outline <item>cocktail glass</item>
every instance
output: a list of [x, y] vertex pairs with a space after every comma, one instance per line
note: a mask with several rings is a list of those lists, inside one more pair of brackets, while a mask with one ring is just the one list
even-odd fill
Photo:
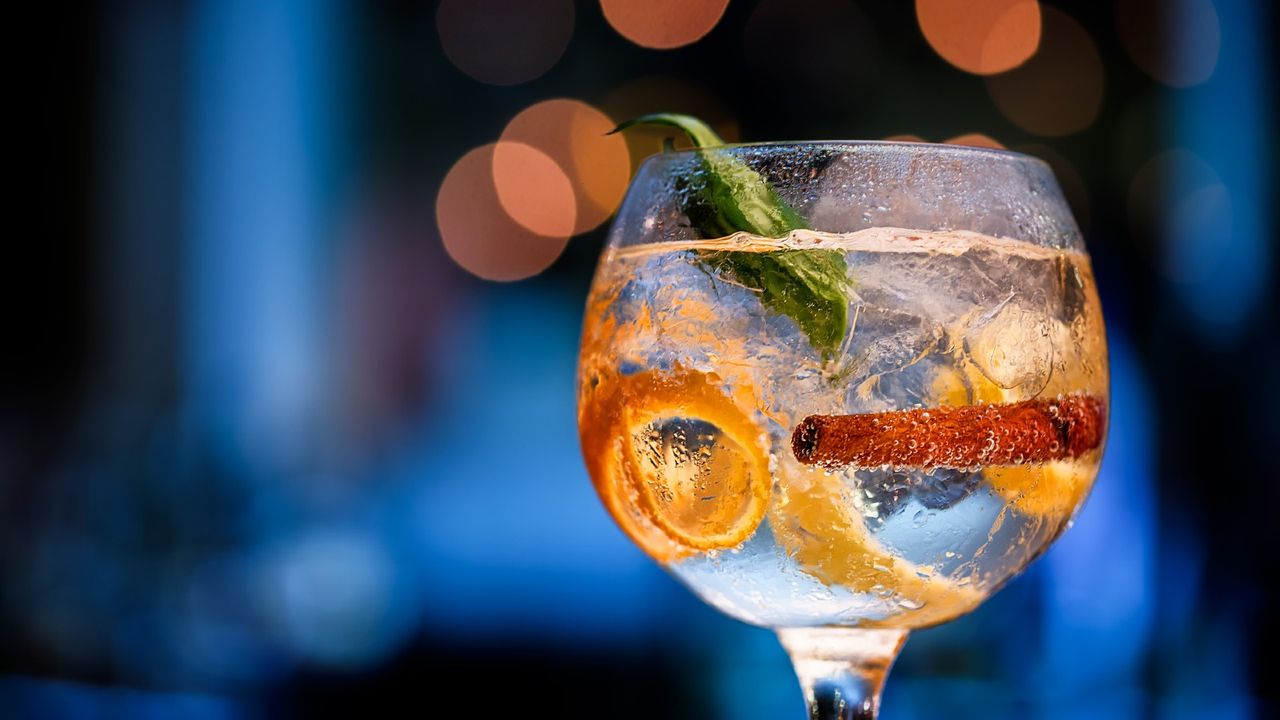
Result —
[[[909, 632], [968, 613], [1036, 558], [1069, 526], [1095, 480], [1105, 434], [1108, 373], [1103, 323], [1091, 268], [1078, 228], [1047, 165], [1026, 155], [1003, 151], [913, 143], [823, 142], [729, 146], [658, 153], [641, 166], [613, 225], [588, 299], [579, 364], [579, 428], [586, 465], [602, 501], [627, 536], [702, 599], [735, 619], [776, 630], [798, 673], [811, 718], [874, 718], [885, 677]], [[796, 229], [778, 237], [707, 231], [715, 203], [754, 181], [767, 189], [754, 195], [794, 211]]]

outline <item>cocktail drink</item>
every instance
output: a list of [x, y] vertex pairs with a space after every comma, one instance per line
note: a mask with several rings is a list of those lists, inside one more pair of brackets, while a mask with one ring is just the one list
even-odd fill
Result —
[[882, 682], [908, 630], [944, 622], [971, 610], [1041, 553], [1069, 525], [1095, 480], [1104, 440], [1108, 375], [1102, 318], [1089, 260], [1051, 172], [1043, 163], [1015, 153], [921, 144], [811, 143], [708, 148], [659, 154], [643, 165], [613, 227], [588, 300], [579, 366], [579, 426], [586, 466], [605, 506], [628, 536], [705, 601], [742, 621], [777, 629], [797, 668], [813, 718], [875, 717]]

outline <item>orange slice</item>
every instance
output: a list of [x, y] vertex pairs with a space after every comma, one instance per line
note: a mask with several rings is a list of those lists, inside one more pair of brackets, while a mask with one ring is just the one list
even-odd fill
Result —
[[[971, 586], [960, 585], [928, 568], [894, 555], [871, 535], [851, 495], [855, 491], [847, 487], [840, 477], [821, 470], [788, 463], [784, 468], [785, 476], [781, 484], [780, 498], [770, 510], [770, 524], [779, 543], [804, 571], [830, 586], [840, 586], [859, 593], [871, 593], [895, 600], [899, 611], [881, 621], [884, 625], [919, 627], [940, 623], [967, 612], [980, 603], [985, 593]], [[874, 628], [879, 622], [869, 620], [861, 625]]]
[[628, 375], [598, 375], [594, 387], [585, 388], [580, 420], [580, 432], [588, 468], [604, 504], [624, 530], [650, 555], [664, 563], [699, 552], [734, 547], [749, 538], [763, 519], [771, 491], [766, 436], [746, 413], [755, 404], [740, 390], [736, 398], [722, 391], [720, 377], [676, 367], [671, 372], [646, 371]]
[[1083, 500], [1091, 486], [1092, 472], [1080, 463], [1061, 461], [1037, 465], [991, 467], [984, 469], [984, 476], [990, 487], [1004, 498], [1018, 511], [1027, 515], [1053, 517], [1062, 517], [1071, 514]]

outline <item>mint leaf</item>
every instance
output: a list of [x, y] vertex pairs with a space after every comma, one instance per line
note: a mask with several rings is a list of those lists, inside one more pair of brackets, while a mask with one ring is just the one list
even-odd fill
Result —
[[[814, 347], [828, 359], [834, 355], [843, 340], [848, 318], [848, 279], [844, 256], [835, 250], [788, 250], [766, 253], [743, 251], [700, 251], [700, 261], [713, 272], [758, 292], [763, 306], [792, 318]], [[807, 224], [756, 171], [733, 155], [715, 148], [725, 142], [701, 120], [685, 115], [662, 113], [642, 116], [619, 125], [614, 132], [638, 125], [665, 125], [682, 130], [698, 150], [705, 172], [685, 181], [684, 193], [690, 200], [683, 209], [694, 228], [703, 238], [712, 239], [743, 232], [767, 238], [781, 238], [796, 229], [807, 229]]]

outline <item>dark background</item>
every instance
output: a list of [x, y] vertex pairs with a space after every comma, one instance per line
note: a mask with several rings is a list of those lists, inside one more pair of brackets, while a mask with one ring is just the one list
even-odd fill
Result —
[[[771, 633], [732, 622], [694, 599], [622, 537], [597, 503], [578, 456], [572, 382], [581, 309], [605, 228], [579, 235], [547, 270], [519, 283], [490, 283], [464, 272], [444, 253], [434, 217], [436, 191], [451, 165], [471, 148], [496, 140], [513, 115], [543, 98], [572, 97], [609, 111], [619, 97], [656, 97], [655, 110], [698, 110], [741, 140], [876, 138], [909, 133], [935, 141], [975, 131], [1051, 160], [1083, 226], [1098, 275], [1112, 354], [1114, 419], [1102, 476], [1076, 526], [1033, 568], [970, 616], [913, 636], [887, 687], [885, 717], [1263, 717], [1276, 711], [1275, 683], [1262, 670], [1278, 597], [1264, 579], [1273, 571], [1280, 500], [1276, 296], [1274, 10], [1261, 0], [1089, 3], [1058, 7], [1083, 27], [1103, 65], [1101, 110], [1079, 131], [1040, 136], [1001, 111], [992, 82], [950, 66], [926, 43], [910, 2], [734, 0], [712, 32], [691, 46], [662, 52], [638, 47], [610, 28], [596, 2], [575, 2], [565, 53], [540, 77], [507, 87], [478, 82], [442, 53], [436, 2], [117, 2], [15, 15], [8, 31], [18, 55], [8, 65], [18, 180], [4, 271], [0, 421], [0, 717], [162, 717], [231, 718], [361, 716], [394, 702], [428, 718], [459, 699], [480, 714], [548, 713], [560, 717], [800, 717], [799, 690]], [[1217, 55], [1212, 75], [1185, 88], [1161, 82], [1143, 51], [1175, 66]], [[1020, 81], [1070, 94], [1085, 65]], [[486, 12], [494, 33], [521, 32], [507, 1]]]

